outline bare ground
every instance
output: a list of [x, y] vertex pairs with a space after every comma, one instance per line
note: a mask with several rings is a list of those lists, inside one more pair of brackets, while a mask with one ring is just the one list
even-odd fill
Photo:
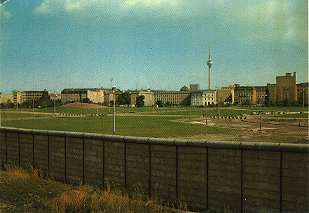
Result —
[[[236, 141], [259, 142], [264, 142], [297, 143], [309, 143], [308, 124], [308, 119], [292, 119], [286, 120], [263, 117], [262, 119], [253, 117], [254, 118], [242, 119], [221, 119], [207, 118], [207, 125], [212, 126], [218, 127], [222, 127], [223, 132], [225, 128], [229, 128], [239, 130], [238, 133], [230, 134], [216, 134], [212, 135], [208, 134], [207, 137], [211, 140], [221, 140]], [[193, 124], [206, 125], [206, 118], [200, 118], [193, 121], [188, 121]], [[201, 138], [205, 137], [205, 135], [197, 135], [193, 138]]]
[[67, 106], [79, 108], [86, 109], [101, 108], [109, 108], [106, 106], [104, 106], [97, 104], [86, 103], [74, 102], [75, 103], [71, 103], [64, 105]]

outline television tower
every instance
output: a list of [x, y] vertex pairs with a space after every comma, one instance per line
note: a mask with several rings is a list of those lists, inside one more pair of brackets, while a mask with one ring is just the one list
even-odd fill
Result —
[[209, 58], [207, 62], [207, 64], [209, 69], [208, 72], [209, 70], [208, 77], [208, 90], [211, 90], [211, 67], [213, 63], [211, 59], [211, 55], [210, 46], [208, 51], [209, 53]]

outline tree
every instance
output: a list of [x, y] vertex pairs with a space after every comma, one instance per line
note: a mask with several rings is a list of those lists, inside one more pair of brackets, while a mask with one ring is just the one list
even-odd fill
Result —
[[49, 97], [48, 91], [44, 90], [42, 96], [38, 101], [38, 105], [44, 108], [45, 107], [49, 107], [53, 106], [53, 104], [51, 100], [50, 99], [50, 95]]
[[131, 103], [131, 97], [129, 92], [126, 92], [122, 93], [122, 94], [118, 96], [117, 103], [119, 105], [128, 105], [128, 107]]
[[81, 101], [84, 103], [91, 103], [90, 99], [89, 98], [85, 98]]
[[7, 100], [6, 104], [6, 108], [14, 108], [14, 104], [11, 100]]
[[173, 106], [172, 105], [172, 103], [168, 101], [165, 103], [166, 108], [167, 107]]
[[156, 103], [157, 106], [159, 107], [163, 107], [163, 101], [162, 100], [158, 100]]
[[143, 95], [141, 95], [137, 97], [136, 100], [136, 106], [139, 107], [143, 107], [144, 106], [144, 102], [145, 96]]

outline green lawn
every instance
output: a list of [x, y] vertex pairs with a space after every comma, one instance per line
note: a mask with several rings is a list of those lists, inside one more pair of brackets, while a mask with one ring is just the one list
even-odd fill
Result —
[[32, 115], [30, 114], [26, 114], [16, 113], [2, 112], [1, 113], [1, 118], [15, 118], [28, 117]]
[[[135, 113], [158, 114], [181, 115], [204, 115], [202, 114], [213, 115], [236, 116], [242, 114], [250, 114], [253, 112], [260, 112], [258, 111], [267, 112], [276, 112], [280, 111], [287, 112], [298, 112], [303, 111], [303, 107], [250, 107], [252, 108], [244, 107], [234, 107], [230, 108], [220, 107], [221, 108], [213, 107], [208, 108], [200, 107], [166, 107], [162, 108], [146, 107], [117, 107], [117, 113]], [[80, 108], [69, 105], [65, 105], [61, 106], [56, 106], [56, 113], [86, 114], [97, 114], [97, 108]], [[101, 114], [106, 114], [111, 113], [113, 109], [110, 107], [103, 108], [98, 108], [98, 112]], [[45, 112], [54, 113], [54, 107], [48, 107], [50, 108], [34, 109], [35, 112]], [[19, 109], [19, 111], [25, 111], [32, 112], [32, 109]], [[308, 111], [308, 107], [304, 109]]]
[[[194, 125], [187, 123], [175, 122], [176, 119], [180, 119], [180, 117], [162, 116], [118, 116], [116, 119], [116, 134], [119, 135], [142, 136], [149, 137], [171, 137], [175, 138], [186, 137], [190, 137], [195, 135], [216, 134], [220, 133], [223, 134], [228, 134], [237, 131], [226, 128], [224, 129], [216, 127], [201, 125]], [[32, 129], [42, 129], [64, 131], [84, 132], [108, 134], [112, 134], [112, 116], [101, 116], [97, 117], [89, 117], [67, 118], [49, 118], [29, 120], [2, 121], [2, 126]]]
[[[116, 110], [117, 115], [116, 120], [116, 134], [121, 135], [140, 136], [151, 137], [194, 138], [209, 138], [206, 136], [210, 134], [237, 135], [241, 131], [234, 128], [226, 128], [208, 125], [208, 126], [196, 124], [194, 125], [189, 123], [190, 119], [196, 119], [200, 118], [204, 115], [211, 116], [215, 115], [228, 116], [237, 116], [243, 114], [249, 114], [260, 111], [266, 112], [277, 111], [293, 111], [298, 112], [302, 109], [301, 107], [281, 108], [238, 108], [234, 107], [228, 108], [178, 107], [167, 107], [163, 108], [143, 107], [139, 108], [123, 107], [117, 107]], [[99, 113], [104, 116], [94, 116], [63, 118], [52, 117], [52, 114], [40, 118], [32, 119], [22, 119], [24, 117], [31, 117], [32, 113], [23, 114], [6, 111], [1, 111], [2, 122], [2, 126], [33, 129], [38, 129], [81, 132], [86, 132], [108, 134], [112, 134], [112, 116], [105, 116], [112, 113], [112, 108], [99, 108]], [[97, 108], [80, 108], [64, 105], [56, 108], [56, 112], [60, 113], [75, 114], [96, 114]], [[298, 114], [266, 115], [270, 117], [289, 118], [307, 118], [307, 113]], [[53, 112], [55, 108], [35, 109], [35, 112]], [[36, 116], [42, 116], [42, 114], [36, 113]], [[9, 118], [15, 118], [10, 121]], [[27, 112], [33, 111], [29, 109]], [[15, 119], [20, 117], [21, 119]]]

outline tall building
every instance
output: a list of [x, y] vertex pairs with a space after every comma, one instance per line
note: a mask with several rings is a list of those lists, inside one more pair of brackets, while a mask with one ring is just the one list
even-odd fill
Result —
[[296, 72], [293, 73], [295, 74], [288, 73], [287, 72], [285, 76], [277, 76], [276, 79], [276, 84], [267, 84], [269, 96], [269, 101], [271, 105], [283, 104], [287, 104], [288, 105], [297, 101], [297, 93], [296, 76]]

